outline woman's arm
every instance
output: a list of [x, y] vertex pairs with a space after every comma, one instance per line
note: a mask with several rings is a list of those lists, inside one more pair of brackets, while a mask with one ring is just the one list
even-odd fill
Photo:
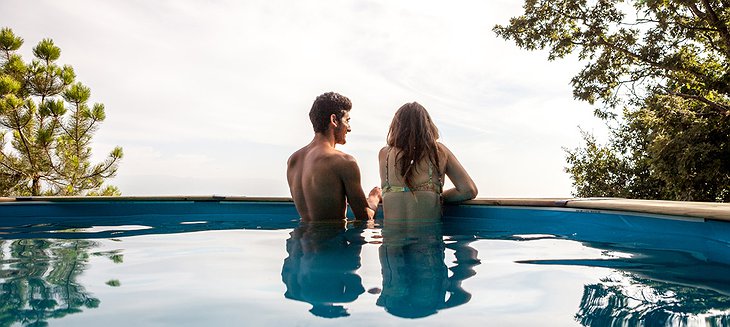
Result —
[[464, 168], [449, 149], [444, 145], [439, 143], [439, 148], [442, 150], [446, 157], [446, 167], [445, 174], [451, 180], [455, 187], [444, 191], [442, 194], [443, 201], [448, 203], [465, 201], [475, 198], [478, 192], [476, 185]]
[[387, 164], [386, 159], [387, 158], [388, 146], [382, 147], [378, 154], [379, 172], [380, 179], [381, 181], [380, 185], [383, 186], [386, 179], [387, 178], [386, 173], [386, 168], [385, 168]]

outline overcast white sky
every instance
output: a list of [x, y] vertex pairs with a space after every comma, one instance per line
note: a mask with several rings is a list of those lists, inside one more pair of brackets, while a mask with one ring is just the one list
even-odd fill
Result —
[[43, 38], [51, 38], [62, 50], [61, 63], [73, 65], [79, 80], [92, 89], [92, 101], [105, 103], [107, 118], [95, 136], [94, 153], [99, 161], [115, 146], [122, 146], [125, 154], [116, 178], [109, 181], [127, 195], [183, 194], [208, 195], [288, 196], [284, 164], [291, 153], [310, 141], [313, 134], [307, 114], [316, 95], [329, 91], [336, 91], [352, 99], [352, 130], [347, 145], [338, 148], [357, 157], [366, 191], [379, 183], [376, 154], [383, 145], [393, 113], [405, 102], [417, 101], [427, 108], [441, 131], [441, 141], [454, 152], [479, 186], [479, 197], [569, 197], [572, 189], [561, 147], [573, 148], [580, 144], [579, 126], [600, 136], [604, 131], [602, 123], [592, 116], [592, 106], [573, 100], [569, 82], [582, 66], [573, 59], [548, 63], [546, 53], [521, 51], [512, 43], [498, 39], [491, 30], [495, 24], [506, 24], [511, 17], [521, 13], [522, 0], [391, 1], [291, 0], [126, 0], [74, 0], [54, 1], [0, 0], [0, 23], [25, 39], [21, 54], [29, 61], [32, 47]]

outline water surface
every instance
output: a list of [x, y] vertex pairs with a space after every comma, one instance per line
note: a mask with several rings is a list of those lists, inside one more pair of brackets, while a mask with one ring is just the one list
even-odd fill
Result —
[[[578, 326], [583, 325], [728, 325], [730, 321], [730, 264], [720, 256], [730, 253], [725, 242], [699, 235], [696, 240], [685, 236], [680, 243], [666, 228], [661, 236], [615, 226], [598, 228], [607, 220], [597, 216], [585, 228], [558, 212], [550, 215], [478, 219], [448, 217], [444, 223], [430, 222], [379, 221], [368, 225], [279, 223], [273, 226], [231, 224], [220, 230], [205, 220], [189, 219], [168, 232], [142, 224], [113, 226], [109, 224], [70, 229], [34, 225], [5, 231], [0, 241], [0, 304], [0, 326], [29, 325], [76, 326], [121, 326], [280, 325], [284, 326], [371, 325], [391, 326], [502, 325]], [[632, 227], [644, 224], [668, 224], [686, 231], [695, 228], [708, 228], [705, 222], [629, 217]], [[715, 231], [728, 228], [722, 224], [708, 227]]]

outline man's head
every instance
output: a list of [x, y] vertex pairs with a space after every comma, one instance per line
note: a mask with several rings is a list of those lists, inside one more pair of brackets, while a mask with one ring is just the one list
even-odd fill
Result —
[[337, 128], [340, 128], [342, 120], [346, 113], [350, 111], [352, 107], [351, 101], [346, 97], [334, 92], [329, 92], [321, 95], [316, 98], [309, 113], [309, 115], [315, 133], [322, 133], [326, 132], [332, 119], [332, 115], [335, 115], [334, 119], [337, 124]]

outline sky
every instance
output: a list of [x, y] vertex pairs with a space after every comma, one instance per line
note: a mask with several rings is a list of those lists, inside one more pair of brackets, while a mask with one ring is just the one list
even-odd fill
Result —
[[583, 66], [574, 57], [550, 62], [545, 51], [525, 51], [495, 35], [492, 28], [521, 13], [522, 0], [391, 1], [385, 0], [128, 0], [124, 1], [102, 0], [0, 0], [0, 27], [9, 27], [26, 42], [19, 52], [28, 62], [33, 46], [46, 37], [62, 49], [60, 63], [72, 65], [79, 81], [92, 89], [92, 102], [104, 103], [107, 117], [93, 138], [94, 163], [103, 160], [116, 145], [125, 151], [116, 176], [108, 182], [119, 187], [123, 195], [188, 195], [289, 196], [285, 173], [288, 155], [310, 142], [314, 134], [307, 114], [316, 96], [333, 90], [350, 98], [353, 106], [347, 144], [336, 147], [358, 159], [365, 191], [379, 184], [377, 152], [383, 146], [394, 113], [403, 103], [417, 101], [428, 110], [440, 131], [441, 141], [453, 152], [477, 184], [480, 198], [525, 197], [571, 197], [571, 178], [563, 170], [566, 165], [564, 149], [581, 145], [580, 128], [600, 136], [606, 133], [602, 122], [592, 115], [593, 106], [573, 99], [570, 80]]

